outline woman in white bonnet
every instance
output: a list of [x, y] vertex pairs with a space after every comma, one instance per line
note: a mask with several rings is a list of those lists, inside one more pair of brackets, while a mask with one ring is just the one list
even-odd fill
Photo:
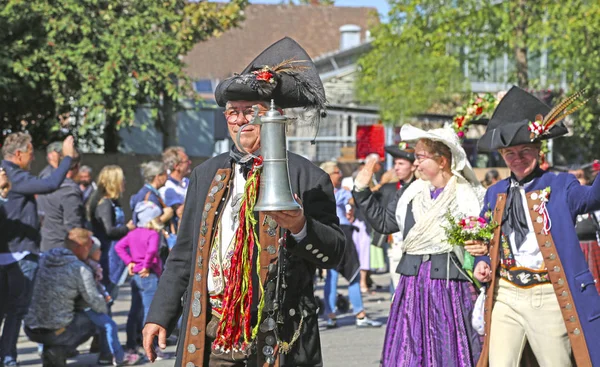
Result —
[[[382, 366], [474, 366], [477, 362], [481, 351], [482, 343], [479, 335], [471, 325], [471, 316], [477, 292], [462, 267], [465, 249], [475, 256], [487, 254], [487, 247], [476, 245], [453, 247], [447, 243], [444, 228], [448, 223], [445, 215], [450, 211], [454, 216], [465, 215], [479, 216], [483, 191], [470, 166], [456, 134], [449, 128], [426, 131], [405, 124], [401, 130], [402, 141], [417, 141], [415, 148], [415, 165], [420, 178], [405, 189], [399, 191], [395, 199], [387, 208], [382, 207], [371, 209], [378, 212], [387, 233], [399, 232], [402, 236], [401, 246], [403, 255], [397, 270], [401, 275], [394, 297], [389, 316], [382, 358]], [[354, 191], [366, 190], [372, 175], [371, 167], [367, 165], [358, 175], [355, 181]]]

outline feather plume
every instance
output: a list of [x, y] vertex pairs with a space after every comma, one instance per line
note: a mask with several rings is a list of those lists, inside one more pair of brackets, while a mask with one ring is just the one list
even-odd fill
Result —
[[542, 122], [542, 127], [543, 125], [545, 131], [548, 131], [555, 123], [559, 121], [557, 118], [561, 120], [568, 115], [565, 114], [561, 115], [565, 110], [577, 100], [585, 91], [585, 89], [583, 89], [567, 98], [552, 109], [544, 118]]
[[305, 63], [309, 61], [305, 60], [301, 60], [287, 59], [272, 67], [271, 66], [271, 70], [276, 73], [295, 74], [301, 71], [308, 69], [308, 66], [304, 65], [293, 65], [296, 64]]
[[588, 98], [578, 104], [574, 107], [563, 113], [557, 117], [552, 121], [550, 122], [553, 123], [547, 127], [549, 128], [559, 122], [565, 118], [569, 115], [575, 112], [585, 105], [589, 100], [589, 98]]

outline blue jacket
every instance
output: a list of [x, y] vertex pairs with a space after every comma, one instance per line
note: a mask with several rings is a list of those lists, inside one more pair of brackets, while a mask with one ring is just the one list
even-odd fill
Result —
[[[591, 361], [594, 366], [600, 366], [600, 333], [600, 296], [594, 284], [594, 280], [579, 244], [575, 229], [575, 223], [577, 215], [600, 210], [600, 179], [595, 180], [593, 186], [582, 186], [573, 175], [565, 173], [554, 173], [546, 172], [526, 187], [526, 192], [541, 190], [547, 187], [551, 189], [549, 200], [546, 205], [551, 221], [551, 234], [553, 239], [568, 282], [590, 354]], [[489, 209], [494, 209], [496, 205], [497, 194], [507, 193], [509, 186], [509, 180], [505, 179], [497, 183], [488, 189], [484, 201], [484, 205], [481, 216]]]
[[57, 190], [63, 182], [71, 164], [71, 158], [66, 156], [52, 174], [45, 178], [39, 178], [33, 175], [28, 171], [22, 169], [13, 163], [5, 160], [0, 164], [5, 170], [11, 183], [11, 189], [8, 195], [8, 200], [4, 206], [6, 213], [6, 222], [0, 235], [0, 253], [28, 251], [35, 254], [39, 253], [40, 238], [38, 213], [35, 195], [40, 194], [46, 194]]

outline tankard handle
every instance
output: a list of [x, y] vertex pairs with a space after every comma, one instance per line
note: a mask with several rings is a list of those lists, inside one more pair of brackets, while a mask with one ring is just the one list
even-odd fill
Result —
[[254, 114], [252, 120], [252, 121], [247, 124], [241, 126], [236, 135], [236, 139], [237, 145], [240, 151], [244, 154], [249, 155], [254, 158], [258, 158], [257, 156], [253, 154], [246, 151], [243, 147], [240, 140], [241, 136], [241, 134], [246, 127], [258, 125], [262, 125], [262, 122], [259, 115], [260, 110], [258, 106], [259, 105], [253, 105]]

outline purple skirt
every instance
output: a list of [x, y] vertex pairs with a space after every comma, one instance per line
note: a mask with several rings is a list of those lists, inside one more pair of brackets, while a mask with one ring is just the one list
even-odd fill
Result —
[[418, 276], [402, 276], [396, 288], [388, 322], [382, 358], [382, 367], [409, 366], [429, 366], [460, 367], [473, 366], [477, 363], [482, 347], [482, 339], [471, 325], [471, 315], [477, 295], [474, 287], [465, 281], [430, 279], [431, 261], [422, 264]]

